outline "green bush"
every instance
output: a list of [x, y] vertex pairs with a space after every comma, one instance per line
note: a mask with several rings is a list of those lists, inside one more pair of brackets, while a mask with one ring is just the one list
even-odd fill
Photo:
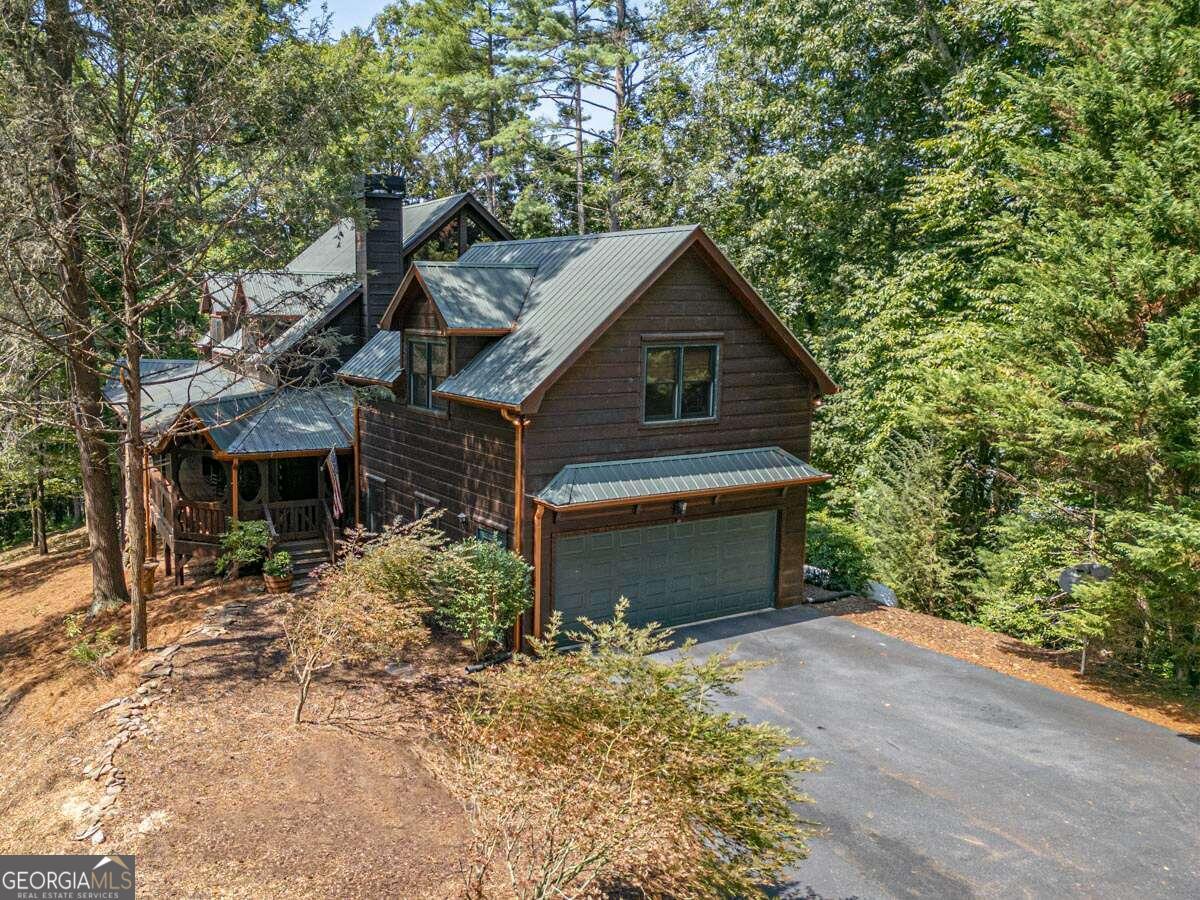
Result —
[[352, 552], [322, 573], [317, 590], [291, 599], [284, 625], [290, 660], [299, 690], [292, 720], [299, 724], [315, 675], [340, 662], [360, 662], [395, 658], [428, 642], [430, 633], [427, 620], [445, 589], [448, 554], [444, 535], [432, 526], [432, 514], [410, 524], [387, 527], [374, 541], [356, 541]]
[[531, 604], [531, 569], [521, 557], [493, 542], [470, 540], [455, 547], [453, 551], [460, 563], [438, 609], [438, 619], [444, 625], [467, 639], [477, 660], [502, 641], [505, 634], [512, 629], [518, 618]]
[[870, 557], [871, 550], [870, 541], [857, 524], [836, 518], [827, 511], [823, 510], [809, 516], [806, 555], [808, 564], [826, 570], [830, 573], [831, 585], [838, 589], [862, 592], [871, 576]]
[[893, 589], [902, 607], [940, 615], [961, 615], [966, 593], [964, 584], [969, 574], [961, 559], [953, 505], [960, 490], [961, 470], [955, 461], [947, 462], [936, 442], [895, 437], [888, 448], [875, 459], [856, 502], [856, 518], [871, 541], [871, 569], [877, 579]]
[[431, 764], [468, 810], [472, 837], [465, 868], [469, 896], [567, 897], [571, 896], [758, 897], [805, 854], [805, 828], [793, 806], [807, 799], [797, 790], [796, 774], [815, 768], [815, 762], [790, 753], [798, 743], [779, 727], [752, 723], [719, 710], [715, 698], [730, 692], [753, 663], [732, 663], [729, 652], [695, 659], [690, 644], [666, 658], [670, 635], [651, 626], [636, 628], [624, 621], [628, 602], [621, 600], [610, 623], [583, 622], [578, 653], [556, 651], [557, 614], [545, 641], [530, 641], [535, 653], [481, 673], [456, 713], [439, 722], [439, 742], [428, 752]]
[[266, 522], [258, 520], [250, 521], [234, 521], [229, 530], [220, 536], [220, 545], [222, 552], [216, 563], [216, 572], [222, 575], [246, 567], [256, 566], [262, 563], [266, 557], [270, 543], [270, 536]]
[[293, 571], [293, 561], [289, 552], [285, 551], [279, 551], [269, 558], [263, 565], [263, 573], [274, 578], [286, 578], [292, 575]]
[[67, 615], [64, 624], [64, 629], [67, 636], [72, 642], [68, 655], [73, 662], [90, 669], [95, 673], [107, 676], [112, 674], [107, 660], [117, 651], [117, 638], [118, 626], [114, 625], [102, 630], [98, 630], [89, 635], [84, 627], [85, 616], [81, 613]]

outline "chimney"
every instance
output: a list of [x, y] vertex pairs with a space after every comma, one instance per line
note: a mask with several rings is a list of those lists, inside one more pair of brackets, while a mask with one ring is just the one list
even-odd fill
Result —
[[357, 272], [364, 286], [365, 339], [369, 339], [375, 332], [404, 275], [403, 238], [403, 209], [405, 194], [405, 178], [401, 175], [367, 174], [360, 179], [360, 191], [366, 211], [367, 221], [364, 229], [358, 229], [356, 242]]

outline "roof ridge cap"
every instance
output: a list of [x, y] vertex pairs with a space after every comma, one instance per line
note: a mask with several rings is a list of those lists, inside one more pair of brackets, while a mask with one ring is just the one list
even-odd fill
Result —
[[472, 192], [469, 191], [461, 191], [441, 197], [431, 198], [433, 199], [415, 201], [410, 203], [404, 203], [404, 208], [408, 208], [436, 203], [441, 203], [456, 198], [464, 197]]
[[703, 227], [696, 223], [683, 225], [659, 226], [650, 228], [591, 233], [583, 235], [562, 235], [533, 238], [516, 239], [507, 241], [497, 241], [473, 245], [472, 250], [476, 247], [498, 246], [563, 241], [583, 241], [661, 233], [680, 232], [689, 232]]
[[464, 262], [460, 259], [452, 261], [417, 260], [412, 265], [421, 266], [430, 266], [446, 268], [491, 268], [524, 269], [537, 270], [541, 264], [530, 263], [473, 262], [469, 261]]

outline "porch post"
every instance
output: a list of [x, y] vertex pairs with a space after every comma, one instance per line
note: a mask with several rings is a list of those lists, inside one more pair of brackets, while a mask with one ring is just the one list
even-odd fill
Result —
[[146, 537], [147, 558], [157, 560], [157, 548], [154, 536], [154, 527], [151, 515], [150, 482], [150, 461], [148, 448], [143, 450], [142, 471], [144, 518]]
[[353, 457], [354, 497], [354, 522], [356, 527], [361, 527], [361, 444], [360, 409], [357, 394], [354, 396], [354, 434]]
[[238, 508], [239, 500], [239, 491], [238, 460], [236, 457], [232, 459], [232, 497], [231, 502], [232, 520], [237, 523], [239, 512]]

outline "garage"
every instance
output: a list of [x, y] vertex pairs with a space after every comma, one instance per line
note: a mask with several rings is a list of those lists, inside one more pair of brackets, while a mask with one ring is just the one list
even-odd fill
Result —
[[633, 625], [656, 621], [664, 625], [675, 625], [771, 607], [775, 603], [778, 512], [770, 511], [667, 522], [657, 525], [556, 536], [554, 543], [555, 609], [563, 614], [564, 627], [571, 628], [581, 615], [595, 620], [608, 618], [617, 599], [623, 596], [630, 600], [629, 619]]

